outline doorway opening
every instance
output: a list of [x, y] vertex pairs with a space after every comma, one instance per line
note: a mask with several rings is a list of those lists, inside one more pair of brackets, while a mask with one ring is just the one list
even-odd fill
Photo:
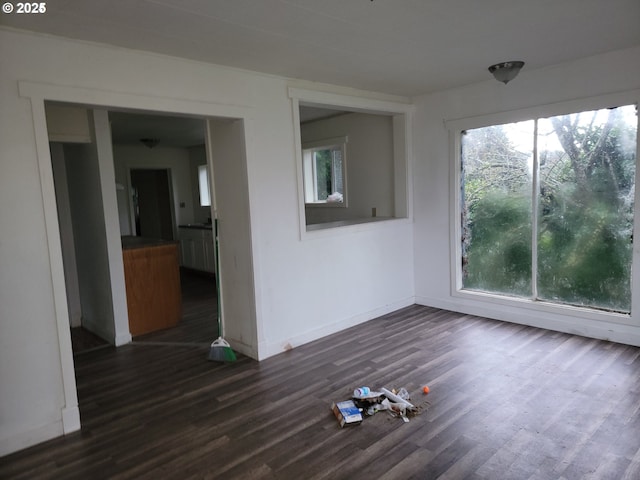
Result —
[[[181, 340], [206, 344], [216, 337], [217, 295], [213, 272], [198, 272], [198, 265], [183, 266], [180, 226], [193, 226], [197, 218], [212, 217], [211, 207], [201, 208], [198, 201], [198, 171], [202, 164], [208, 167], [205, 143], [205, 119], [117, 111], [101, 112], [109, 118], [108, 128], [101, 131], [92, 109], [82, 105], [57, 105], [47, 106], [49, 123], [54, 133], [70, 115], [79, 123], [85, 123], [85, 135], [75, 137], [76, 142], [51, 143], [51, 152], [70, 321], [73, 355], [111, 344], [117, 345], [115, 327], [119, 301], [122, 315], [124, 298], [127, 317], [126, 334], [138, 341]], [[126, 295], [118, 299], [114, 292], [118, 279], [113, 274], [113, 265], [123, 267]], [[186, 330], [189, 334], [164, 332], [160, 339], [152, 334], [173, 327]], [[202, 237], [203, 248], [208, 252], [213, 251], [213, 236]], [[114, 182], [100, 183], [112, 172]], [[109, 242], [120, 247], [106, 252]], [[99, 148], [100, 139], [111, 148]], [[145, 138], [154, 138], [154, 144], [150, 146]], [[59, 139], [53, 133], [49, 140]]]
[[174, 240], [174, 227], [170, 173], [170, 169], [153, 169], [131, 169], [130, 174], [132, 207], [134, 214], [135, 235], [141, 237], [154, 238], [168, 240]]
[[[206, 118], [208, 138], [213, 128], [218, 129], [211, 168], [218, 162], [229, 177], [217, 209], [228, 219], [226, 244], [230, 251], [221, 250], [221, 262], [230, 273], [226, 290], [237, 296], [222, 307], [238, 321], [225, 332], [226, 338], [241, 340], [234, 345], [239, 352], [258, 359], [255, 297], [251, 243], [246, 156], [245, 121], [252, 114], [249, 107], [224, 105], [137, 94], [121, 94], [99, 90], [83, 89], [81, 93], [75, 87], [46, 85], [20, 81], [19, 86], [24, 97], [29, 99], [31, 103], [45, 221], [46, 235], [52, 279], [54, 309], [61, 371], [60, 383], [64, 397], [61, 409], [62, 431], [69, 433], [80, 429], [80, 414], [69, 328], [69, 311], [61, 242], [62, 231], [59, 224], [51, 154], [48, 142], [78, 141], [75, 132], [65, 132], [64, 124], [58, 140], [52, 137], [47, 107], [54, 104], [86, 108], [91, 121], [99, 123], [101, 127], [109, 126], [108, 110], [150, 112], [160, 115], [167, 111], [186, 118]], [[116, 295], [120, 301], [111, 303], [113, 323], [127, 322], [126, 301], [119, 235], [118, 201], [111, 188], [121, 191], [122, 185], [116, 184], [112, 166], [100, 175], [100, 192], [104, 198], [103, 214], [97, 217], [104, 223], [107, 240], [104, 244], [107, 252], [112, 301]], [[130, 334], [119, 337], [115, 334], [112, 341], [116, 346], [130, 342]], [[111, 150], [112, 143], [101, 138], [97, 149]], [[243, 259], [234, 270], [233, 258]]]

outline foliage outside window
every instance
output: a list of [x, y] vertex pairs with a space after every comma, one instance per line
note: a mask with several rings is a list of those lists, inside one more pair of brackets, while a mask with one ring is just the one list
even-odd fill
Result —
[[307, 144], [303, 150], [305, 204], [320, 204], [342, 206], [346, 205], [346, 166], [345, 151], [346, 137], [338, 139], [326, 140], [312, 144]]
[[623, 312], [631, 311], [631, 275], [637, 135], [637, 111], [635, 105], [626, 106], [462, 131], [461, 151], [462, 165], [461, 187], [462, 213], [462, 283], [464, 289], [517, 296], [558, 303]]

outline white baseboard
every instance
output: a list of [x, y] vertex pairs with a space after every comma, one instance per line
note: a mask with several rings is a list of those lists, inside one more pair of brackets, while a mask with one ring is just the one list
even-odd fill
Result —
[[115, 341], [115, 345], [116, 347], [127, 344], [132, 342], [132, 337], [130, 333], [125, 333], [127, 334], [123, 334], [116, 336]]
[[284, 352], [296, 347], [338, 332], [411, 305], [415, 304], [415, 297], [412, 296], [377, 308], [367, 312], [350, 317], [321, 327], [307, 332], [303, 334], [272, 342], [264, 342], [259, 345], [259, 360], [263, 360], [267, 358]]
[[62, 410], [62, 422], [63, 430], [65, 435], [79, 430], [81, 429], [81, 424], [79, 408], [76, 404], [76, 406], [64, 408]]
[[77, 405], [61, 409], [61, 420], [24, 432], [10, 434], [7, 438], [0, 439], [0, 457], [7, 455], [32, 446], [52, 439], [64, 435], [80, 430], [81, 428], [80, 413]]
[[0, 438], [0, 457], [4, 456], [60, 436], [64, 434], [62, 420], [41, 426], [25, 432], [21, 432], [10, 434], [5, 438]]
[[242, 342], [233, 338], [224, 336], [225, 340], [229, 343], [234, 351], [242, 354], [254, 359], [258, 360], [258, 353], [255, 347]]
[[481, 302], [467, 302], [451, 301], [444, 299], [437, 299], [424, 296], [416, 296], [416, 304], [423, 305], [498, 320], [592, 338], [640, 347], [640, 327], [618, 323], [614, 323], [579, 317], [574, 315], [563, 315], [555, 313], [544, 312], [515, 306], [501, 306], [494, 304], [485, 304]]

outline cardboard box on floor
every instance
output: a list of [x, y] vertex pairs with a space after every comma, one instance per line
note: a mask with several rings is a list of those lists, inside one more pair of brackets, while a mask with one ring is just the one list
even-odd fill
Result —
[[361, 412], [352, 400], [333, 403], [332, 410], [338, 421], [340, 427], [344, 427], [346, 425], [356, 425], [361, 423], [363, 419]]

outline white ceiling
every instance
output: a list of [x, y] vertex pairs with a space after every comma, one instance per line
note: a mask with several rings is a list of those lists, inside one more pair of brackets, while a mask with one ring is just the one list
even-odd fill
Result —
[[509, 60], [524, 60], [526, 69], [533, 69], [640, 44], [640, 0], [136, 0], [57, 0], [46, 2], [46, 14], [1, 14], [0, 23], [7, 26], [176, 56], [288, 77], [335, 84], [385, 93], [411, 96], [490, 79], [487, 66]]
[[[141, 145], [143, 139], [153, 139], [158, 141], [157, 146], [182, 148], [203, 145], [205, 141], [205, 120], [201, 118], [130, 111], [119, 111], [115, 110], [109, 112], [109, 117], [113, 144], [122, 145]], [[344, 111], [326, 108], [300, 106], [300, 119], [302, 123], [343, 114]]]
[[159, 141], [158, 145], [165, 147], [190, 147], [205, 144], [205, 120], [197, 118], [165, 115], [127, 112], [111, 111], [109, 117], [111, 128], [112, 140], [114, 144], [141, 145], [141, 139], [154, 139]]

